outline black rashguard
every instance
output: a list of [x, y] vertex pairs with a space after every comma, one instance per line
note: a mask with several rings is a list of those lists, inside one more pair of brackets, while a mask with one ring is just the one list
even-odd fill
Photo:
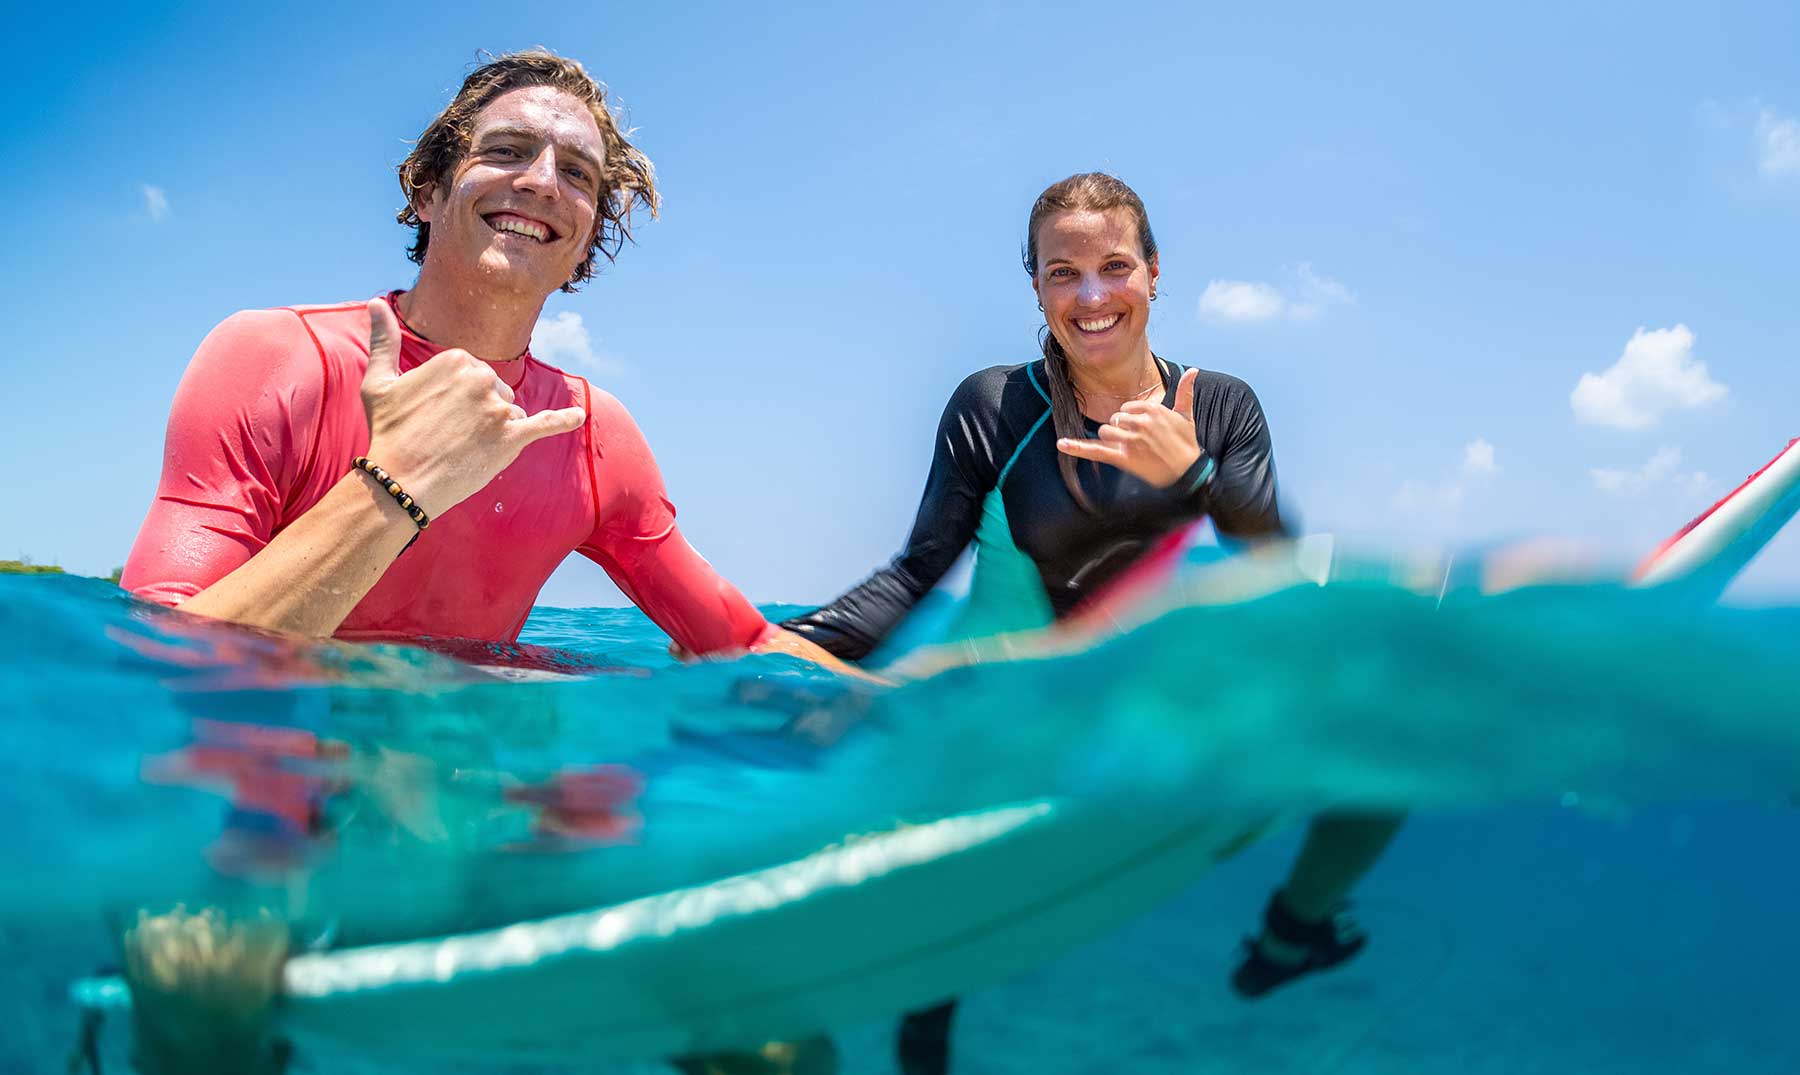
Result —
[[[1043, 361], [989, 369], [968, 376], [952, 396], [940, 423], [932, 465], [915, 524], [902, 552], [884, 567], [828, 605], [783, 624], [845, 660], [866, 657], [944, 575], [983, 526], [984, 507], [992, 525], [1003, 525], [1012, 543], [1034, 565], [1051, 611], [1059, 618], [1118, 575], [1171, 529], [1208, 514], [1222, 536], [1245, 539], [1286, 532], [1278, 509], [1271, 440], [1259, 402], [1247, 384], [1226, 374], [1200, 370], [1194, 386], [1194, 418], [1202, 458], [1169, 489], [1154, 487], [1117, 468], [1083, 461], [1076, 471], [1095, 512], [1084, 511], [1067, 489], [1060, 468]], [[1171, 407], [1183, 367], [1157, 359], [1165, 388], [1163, 404]], [[1099, 424], [1085, 419], [1089, 436], [1097, 435]]]

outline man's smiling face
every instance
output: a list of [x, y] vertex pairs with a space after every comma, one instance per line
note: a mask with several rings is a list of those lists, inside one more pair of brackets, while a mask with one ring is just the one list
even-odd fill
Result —
[[597, 123], [585, 103], [564, 91], [542, 85], [513, 89], [495, 98], [474, 117], [467, 152], [449, 175], [431, 189], [416, 211], [432, 228], [423, 272], [463, 280], [466, 286], [536, 293], [541, 299], [564, 284], [588, 253], [594, 238], [605, 146]]

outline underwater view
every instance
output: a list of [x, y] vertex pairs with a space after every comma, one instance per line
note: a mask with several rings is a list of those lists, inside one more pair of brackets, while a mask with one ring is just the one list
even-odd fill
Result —
[[[1227, 563], [1188, 567], [1161, 606], [1094, 638], [943, 659], [897, 687], [849, 682], [785, 657], [677, 665], [662, 634], [636, 610], [538, 608], [516, 646], [306, 644], [144, 605], [98, 579], [0, 577], [10, 747], [0, 759], [0, 831], [5, 1071], [128, 1070], [130, 1018], [117, 983], [121, 934], [144, 914], [184, 905], [280, 923], [294, 946], [280, 1018], [304, 1071], [665, 1071], [657, 1056], [830, 1032], [843, 1071], [893, 1072], [894, 1012], [957, 993], [955, 1071], [1662, 1072], [1793, 1070], [1800, 996], [1789, 980], [1800, 942], [1785, 922], [1797, 879], [1789, 851], [1800, 764], [1800, 608], [1721, 608], [1689, 589], [1574, 580], [1499, 591], [1447, 572], [1438, 588], [1406, 585], [1406, 565], [1344, 558], [1325, 585]], [[1322, 810], [1406, 811], [1406, 827], [1353, 899], [1371, 945], [1358, 959], [1251, 1002], [1232, 995], [1226, 976], [1309, 815]], [[962, 928], [988, 920], [999, 941]]]

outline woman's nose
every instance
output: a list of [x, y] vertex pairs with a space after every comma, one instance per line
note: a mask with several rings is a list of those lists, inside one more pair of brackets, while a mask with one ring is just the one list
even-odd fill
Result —
[[1102, 279], [1096, 275], [1088, 275], [1083, 277], [1078, 290], [1078, 300], [1084, 305], [1096, 305], [1104, 301], [1107, 297], [1107, 290]]

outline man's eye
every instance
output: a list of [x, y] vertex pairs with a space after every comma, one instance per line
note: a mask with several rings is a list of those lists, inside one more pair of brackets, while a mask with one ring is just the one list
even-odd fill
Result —
[[489, 150], [490, 155], [506, 158], [510, 158], [518, 156], [518, 152], [511, 147], [505, 146], [493, 146]]

